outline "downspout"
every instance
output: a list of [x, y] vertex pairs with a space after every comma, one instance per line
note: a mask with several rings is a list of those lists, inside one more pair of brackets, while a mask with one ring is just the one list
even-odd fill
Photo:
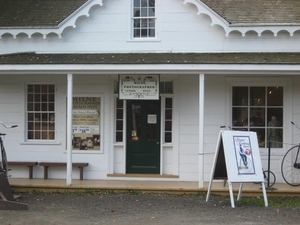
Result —
[[198, 187], [199, 189], [203, 189], [204, 187], [204, 96], [204, 91], [205, 83], [204, 78], [205, 80], [205, 75], [203, 74], [199, 74], [199, 182]]
[[72, 184], [72, 118], [73, 92], [73, 76], [72, 74], [68, 74], [67, 81], [68, 79], [67, 88], [67, 186], [71, 186]]

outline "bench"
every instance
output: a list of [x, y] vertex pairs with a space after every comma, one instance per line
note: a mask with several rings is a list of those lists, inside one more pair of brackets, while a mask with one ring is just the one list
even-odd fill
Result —
[[7, 163], [9, 168], [9, 166], [27, 166], [29, 169], [29, 179], [32, 179], [33, 177], [33, 167], [37, 165], [38, 163], [39, 162], [23, 161], [8, 161]]
[[[39, 162], [39, 166], [43, 166], [44, 168], [44, 179], [48, 179], [48, 168], [51, 167], [63, 167], [67, 166], [67, 163], [63, 162]], [[78, 167], [80, 170], [80, 180], [83, 180], [83, 168], [89, 165], [88, 164], [87, 162], [73, 162], [72, 165], [72, 167]]]

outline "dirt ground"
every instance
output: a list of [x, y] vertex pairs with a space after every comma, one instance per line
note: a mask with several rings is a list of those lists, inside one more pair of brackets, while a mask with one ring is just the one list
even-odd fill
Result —
[[211, 196], [209, 202], [206, 202], [206, 195], [162, 194], [141, 194], [129, 193], [107, 193], [61, 194], [57, 193], [45, 194], [41, 193], [33, 194], [22, 194], [22, 198], [20, 202], [28, 204], [29, 210], [0, 210], [0, 225], [48, 225], [53, 224], [58, 225], [62, 224], [67, 225], [90, 225], [99, 224], [104, 225], [108, 224], [125, 225], [144, 224], [142, 225], [155, 224], [166, 225], [187, 224], [191, 225], [195, 224], [199, 225], [206, 224], [237, 224], [241, 225], [256, 224], [272, 225], [277, 224], [299, 224], [300, 218], [300, 208], [284, 207], [273, 207], [257, 206], [257, 204], [249, 204], [235, 201], [236, 208], [231, 207], [229, 196]]

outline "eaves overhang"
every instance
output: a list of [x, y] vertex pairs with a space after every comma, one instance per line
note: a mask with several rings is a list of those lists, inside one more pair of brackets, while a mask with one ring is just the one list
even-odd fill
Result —
[[197, 0], [184, 0], [183, 3], [186, 4], [190, 3], [196, 6], [198, 11], [197, 16], [203, 14], [209, 16], [211, 20], [211, 26], [219, 25], [224, 29], [225, 35], [227, 38], [231, 32], [239, 32], [244, 38], [248, 32], [256, 32], [259, 37], [261, 36], [263, 32], [272, 32], [275, 38], [279, 32], [283, 31], [288, 32], [290, 36], [293, 36], [295, 32], [300, 31], [300, 24], [274, 23], [237, 23], [233, 24], [222, 17], [209, 7], [201, 1]]
[[49, 34], [56, 34], [60, 39], [65, 29], [69, 27], [76, 28], [76, 22], [81, 16], [90, 17], [90, 9], [96, 5], [103, 6], [103, 0], [89, 0], [56, 26], [37, 26], [15, 27], [1, 27], [0, 30], [0, 40], [3, 35], [7, 34], [11, 35], [15, 40], [19, 34], [25, 34], [30, 38], [36, 34], [42, 35], [45, 40]]

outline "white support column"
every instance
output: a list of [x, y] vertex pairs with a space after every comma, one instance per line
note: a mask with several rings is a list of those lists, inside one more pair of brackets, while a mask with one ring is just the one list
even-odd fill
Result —
[[71, 186], [72, 184], [72, 118], [73, 92], [73, 74], [68, 74], [67, 81], [68, 81], [67, 86], [68, 86], [67, 91], [67, 186]]
[[200, 188], [204, 188], [204, 96], [205, 98], [204, 94], [205, 80], [204, 82], [205, 75], [203, 74], [199, 74], [199, 182], [198, 187]]

